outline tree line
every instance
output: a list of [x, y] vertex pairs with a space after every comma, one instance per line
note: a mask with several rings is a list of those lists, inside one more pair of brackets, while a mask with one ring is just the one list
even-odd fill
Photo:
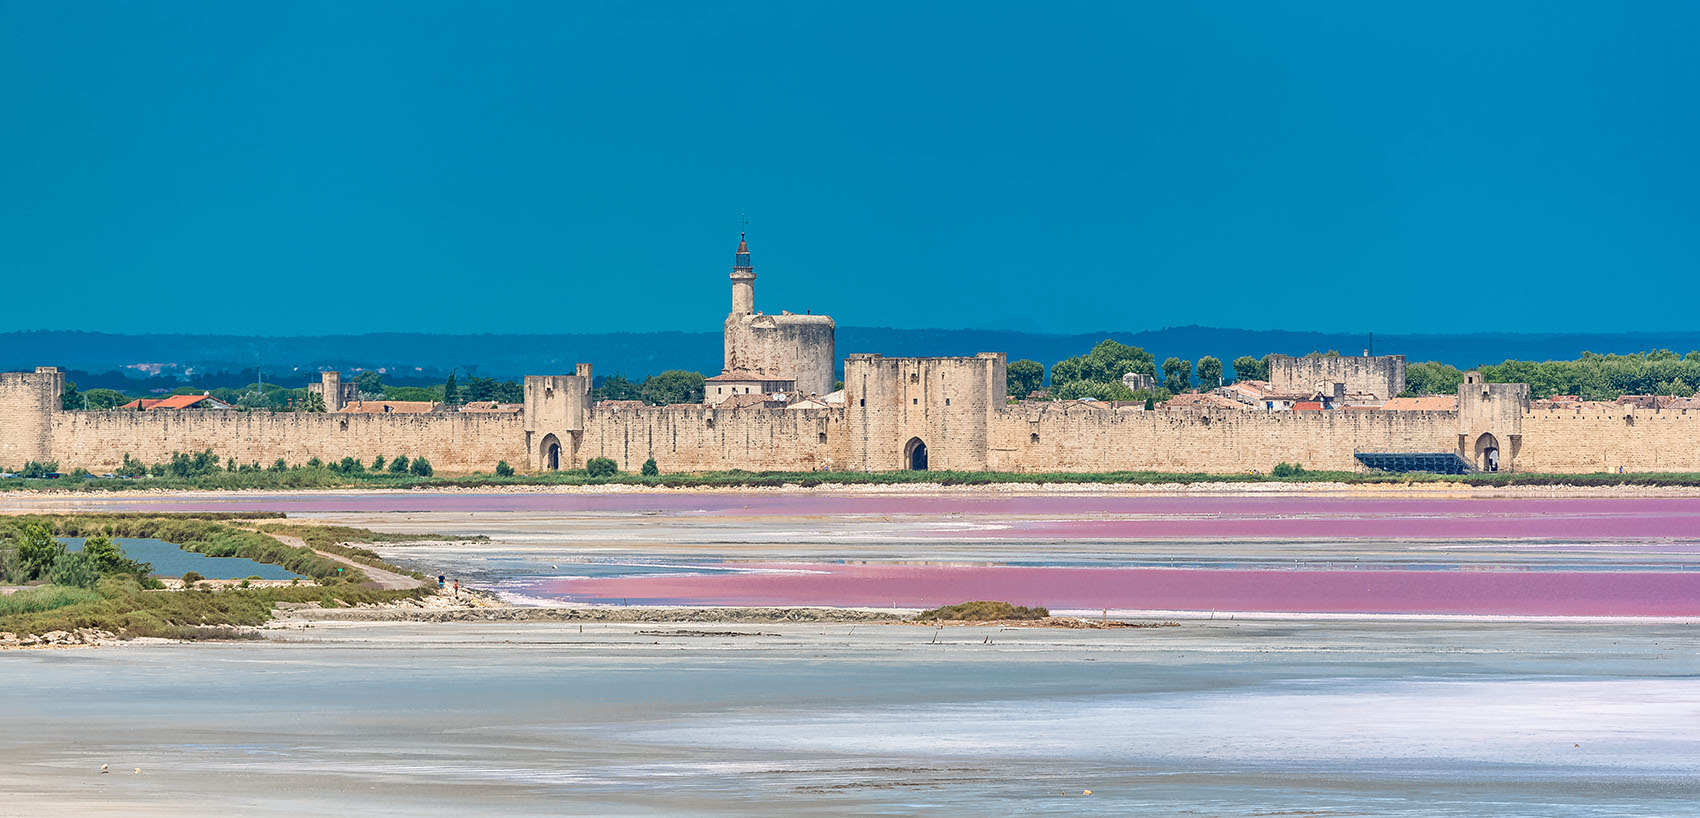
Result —
[[[1007, 364], [1007, 387], [1010, 398], [1021, 399], [1048, 386], [1049, 398], [1062, 400], [1084, 398], [1122, 401], [1145, 400], [1160, 402], [1176, 394], [1197, 390], [1207, 391], [1231, 381], [1268, 380], [1270, 355], [1236, 357], [1226, 369], [1220, 359], [1206, 355], [1194, 362], [1171, 356], [1158, 365], [1153, 355], [1141, 348], [1106, 339], [1085, 354], [1056, 362], [1048, 370], [1038, 361], [1023, 359]], [[1475, 367], [1489, 383], [1528, 383], [1535, 398], [1574, 394], [1586, 400], [1612, 400], [1627, 394], [1695, 395], [1700, 386], [1700, 350], [1681, 355], [1665, 349], [1629, 354], [1599, 354], [1585, 351], [1578, 360], [1537, 362], [1512, 360]], [[1439, 361], [1407, 364], [1405, 396], [1454, 393], [1463, 380], [1463, 370]], [[1156, 387], [1130, 391], [1121, 380], [1129, 372], [1156, 378]], [[1338, 357], [1338, 351], [1310, 352], [1311, 356]]]

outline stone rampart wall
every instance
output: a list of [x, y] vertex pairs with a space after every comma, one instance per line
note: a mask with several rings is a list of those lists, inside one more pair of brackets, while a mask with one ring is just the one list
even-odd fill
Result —
[[527, 461], [523, 421], [520, 415], [440, 413], [416, 414], [357, 414], [244, 412], [216, 410], [62, 412], [51, 415], [51, 451], [64, 471], [80, 466], [98, 473], [119, 467], [126, 453], [148, 463], [167, 461], [174, 452], [190, 453], [210, 449], [221, 459], [234, 456], [238, 463], [269, 465], [278, 457], [295, 466], [315, 457], [328, 462], [352, 456], [369, 465], [376, 456], [426, 456], [436, 471], [449, 474], [492, 470], [502, 459], [520, 469]]
[[1453, 452], [1457, 445], [1457, 413], [1351, 411], [1280, 413], [1229, 411], [1115, 411], [1080, 407], [1062, 411], [1014, 408], [997, 414], [992, 424], [990, 469], [1002, 471], [1142, 471], [1240, 473], [1254, 471], [1266, 473], [1283, 460], [1312, 469], [1362, 471], [1354, 452]]
[[740, 469], [749, 470], [811, 471], [842, 468], [846, 462], [843, 409], [792, 410], [764, 408], [727, 409], [693, 406], [671, 406], [616, 409], [591, 408], [574, 465], [580, 466], [591, 457], [612, 457], [623, 471], [638, 471], [646, 459], [653, 457], [662, 473]]
[[1700, 472], [1700, 410], [1654, 410], [1623, 407], [1612, 410], [1585, 409], [1532, 411], [1523, 416], [1521, 445], [1515, 466], [1518, 471], [1563, 473], [1616, 472], [1621, 468], [1627, 472]]

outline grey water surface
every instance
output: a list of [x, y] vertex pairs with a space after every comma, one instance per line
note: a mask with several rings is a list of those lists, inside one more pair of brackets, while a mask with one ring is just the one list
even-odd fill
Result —
[[1700, 790], [1700, 645], [1691, 624], [1187, 621], [1177, 627], [1117, 630], [1020, 630], [979, 627], [776, 625], [348, 624], [275, 631], [267, 642], [1, 653], [0, 814], [499, 815], [1501, 815], [1524, 816], [1694, 815]]

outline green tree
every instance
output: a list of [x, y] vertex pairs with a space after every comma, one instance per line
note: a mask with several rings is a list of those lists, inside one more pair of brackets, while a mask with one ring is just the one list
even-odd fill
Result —
[[122, 464], [116, 473], [121, 476], [134, 478], [146, 476], [148, 472], [147, 465], [137, 459], [132, 457], [129, 453], [125, 453], [123, 457]]
[[414, 457], [409, 467], [409, 471], [414, 475], [420, 477], [433, 477], [434, 471], [431, 465], [425, 457], [421, 456]]
[[269, 471], [275, 473], [281, 473], [287, 471], [287, 465], [283, 458], [277, 458], [269, 468]]
[[656, 374], [646, 379], [640, 391], [642, 399], [647, 403], [658, 405], [679, 404], [700, 404], [704, 398], [705, 380], [703, 374], [682, 370], [670, 370]]
[[1213, 356], [1202, 356], [1197, 363], [1197, 371], [1199, 384], [1201, 389], [1214, 389], [1222, 384], [1223, 365], [1220, 359]]
[[108, 534], [97, 534], [86, 538], [82, 551], [92, 568], [98, 575], [126, 574], [133, 575], [139, 578], [144, 577], [153, 569], [150, 564], [137, 562], [130, 559]]
[[1074, 380], [1059, 385], [1052, 383], [1051, 395], [1058, 400], [1073, 400], [1085, 398], [1093, 398], [1106, 401], [1123, 401], [1134, 400], [1134, 395], [1126, 386], [1119, 382], [1108, 382], [1081, 380]]
[[653, 457], [649, 457], [642, 465], [641, 470], [641, 475], [646, 476], [658, 476], [659, 472], [657, 463]]
[[324, 398], [320, 393], [314, 392], [307, 392], [302, 398], [299, 404], [299, 411], [309, 413], [323, 413], [327, 412], [327, 408]]
[[1007, 390], [1009, 397], [1024, 398], [1042, 386], [1044, 378], [1044, 366], [1038, 362], [1026, 358], [1009, 363], [1006, 369]]
[[459, 405], [461, 401], [460, 391], [457, 383], [455, 370], [451, 370], [444, 385], [444, 392], [443, 401], [446, 405], [453, 406]]
[[385, 466], [385, 460], [384, 456], [380, 455], [375, 457], [371, 466], [371, 471], [376, 472], [380, 472], [384, 470]]
[[351, 456], [345, 456], [340, 462], [338, 470], [344, 474], [360, 474], [366, 471], [361, 461]]
[[355, 378], [356, 387], [363, 397], [378, 398], [383, 394], [382, 374], [374, 370], [367, 370], [357, 374]]
[[16, 543], [19, 567], [23, 575], [22, 579], [26, 582], [42, 578], [46, 576], [54, 564], [66, 551], [65, 544], [53, 537], [51, 531], [45, 526], [38, 523], [30, 523], [23, 525], [16, 536]]
[[594, 389], [592, 395], [593, 400], [636, 400], [641, 399], [641, 385], [633, 382], [621, 375], [615, 374], [603, 379], [602, 384]]
[[1129, 373], [1143, 374], [1155, 377], [1156, 373], [1153, 356], [1143, 349], [1107, 339], [1097, 344], [1087, 355], [1070, 358], [1053, 365], [1049, 378], [1053, 385], [1075, 380], [1119, 383], [1123, 375]]
[[84, 408], [82, 397], [78, 391], [75, 381], [65, 380], [61, 396], [61, 410], [79, 410]]
[[1169, 357], [1163, 362], [1164, 387], [1175, 393], [1186, 391], [1191, 388], [1191, 363], [1177, 357]]
[[1236, 381], [1267, 380], [1267, 369], [1259, 360], [1250, 356], [1241, 356], [1233, 360], [1232, 364]]
[[498, 462], [495, 468], [495, 475], [501, 477], [509, 477], [514, 475], [515, 471], [507, 461], [503, 460]]
[[460, 389], [461, 402], [468, 403], [491, 401], [496, 400], [497, 383], [495, 379], [471, 376]]
[[604, 478], [614, 476], [618, 470], [617, 464], [614, 460], [604, 457], [593, 457], [586, 461], [586, 471], [588, 476], [595, 478]]
[[50, 474], [59, 472], [59, 465], [57, 461], [33, 461], [27, 461], [19, 473], [21, 477], [36, 479], [45, 478]]
[[1406, 369], [1406, 385], [1404, 394], [1408, 396], [1439, 394], [1456, 394], [1458, 386], [1463, 382], [1463, 373], [1455, 367], [1436, 361], [1409, 364]]
[[396, 456], [389, 464], [388, 469], [391, 473], [400, 474], [408, 473], [410, 466], [410, 461], [406, 455]]
[[82, 401], [89, 410], [107, 410], [116, 408], [130, 402], [131, 398], [115, 390], [103, 388], [94, 388], [81, 393]]

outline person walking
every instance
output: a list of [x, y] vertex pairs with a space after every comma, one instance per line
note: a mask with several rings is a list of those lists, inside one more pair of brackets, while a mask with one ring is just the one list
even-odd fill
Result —
[[453, 593], [457, 598], [459, 594], [460, 583], [457, 578], [453, 583]]

